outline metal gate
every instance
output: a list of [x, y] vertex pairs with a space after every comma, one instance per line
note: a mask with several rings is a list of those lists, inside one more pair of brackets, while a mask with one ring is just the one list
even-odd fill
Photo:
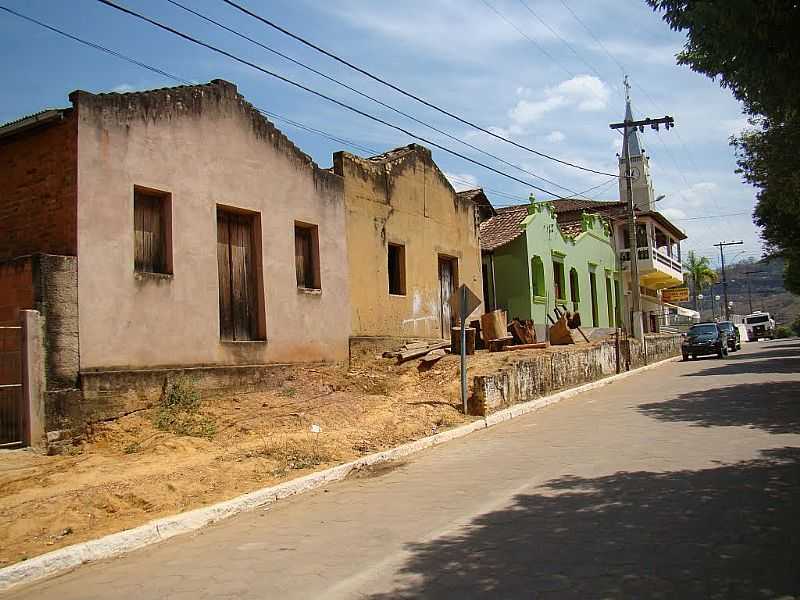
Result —
[[23, 408], [24, 399], [22, 350], [23, 346], [23, 328], [17, 323], [0, 323], [0, 448], [12, 448], [24, 445], [26, 422], [26, 412]]

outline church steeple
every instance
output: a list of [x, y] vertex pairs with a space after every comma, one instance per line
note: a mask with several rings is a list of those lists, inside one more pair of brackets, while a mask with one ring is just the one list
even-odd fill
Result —
[[[628, 147], [631, 165], [631, 180], [634, 205], [642, 211], [650, 211], [655, 210], [654, 193], [649, 166], [649, 158], [641, 146], [638, 129], [632, 128], [628, 132]], [[623, 155], [619, 159], [620, 183], [620, 200], [627, 202], [627, 188], [625, 183], [626, 167]], [[624, 82], [626, 102], [625, 113], [625, 121], [634, 121], [630, 95], [630, 86], [626, 75]]]
[[[638, 130], [634, 128], [630, 130], [628, 136], [629, 152], [631, 157], [637, 156], [641, 156], [642, 152]], [[633, 121], [634, 119], [632, 111], [630, 97], [626, 87], [626, 102], [625, 121]]]

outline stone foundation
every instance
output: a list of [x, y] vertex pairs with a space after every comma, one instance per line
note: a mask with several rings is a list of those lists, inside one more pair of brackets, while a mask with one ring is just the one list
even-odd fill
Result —
[[[614, 341], [604, 341], [589, 346], [565, 348], [563, 352], [541, 352], [500, 372], [488, 375], [476, 376], [473, 381], [473, 395], [469, 398], [468, 410], [470, 414], [485, 416], [497, 410], [540, 397], [561, 389], [572, 387], [607, 377], [617, 372], [617, 353]], [[632, 339], [620, 343], [620, 372], [680, 355], [681, 335], [646, 335], [644, 342]]]
[[[51, 391], [46, 394], [47, 431], [54, 435], [64, 436], [69, 429], [76, 433], [88, 424], [118, 418], [127, 414], [152, 407], [159, 401], [166, 382], [182, 375], [190, 377], [202, 395], [210, 395], [227, 391], [246, 392], [276, 389], [293, 378], [293, 367], [298, 365], [272, 364], [268, 365], [189, 367], [139, 370], [87, 371], [80, 374], [81, 388]], [[307, 362], [304, 367], [313, 366]]]

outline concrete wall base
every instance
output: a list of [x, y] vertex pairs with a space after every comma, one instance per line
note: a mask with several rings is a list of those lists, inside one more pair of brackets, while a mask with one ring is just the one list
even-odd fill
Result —
[[[500, 372], [474, 377], [473, 394], [468, 401], [468, 414], [485, 416], [498, 410], [544, 396], [554, 391], [596, 381], [615, 374], [617, 370], [616, 348], [614, 341], [604, 341], [600, 343], [558, 352], [543, 352]], [[631, 339], [621, 342], [620, 354], [621, 372], [680, 355], [680, 335], [647, 335], [644, 341]]]

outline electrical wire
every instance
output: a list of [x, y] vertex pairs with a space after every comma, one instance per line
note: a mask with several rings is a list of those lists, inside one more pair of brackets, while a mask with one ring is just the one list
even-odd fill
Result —
[[[0, 5], [0, 9], [22, 19], [42, 27], [62, 36], [91, 48], [95, 49], [184, 85], [196, 85], [196, 83], [143, 62], [109, 48], [76, 36], [58, 28], [4, 6]], [[381, 151], [348, 139], [305, 124], [274, 112], [254, 107], [263, 116], [287, 123], [289, 125], [361, 151], [369, 155], [377, 155]], [[490, 188], [482, 187], [485, 191], [520, 202], [523, 194], [514, 194]], [[473, 181], [457, 176], [450, 176], [451, 180], [470, 186], [474, 185]], [[588, 192], [595, 188], [589, 188], [583, 192]]]
[[561, 195], [504, 172], [411, 131], [352, 106], [342, 101], [240, 57], [232, 53], [208, 43], [144, 15], [109, 0], [97, 0], [98, 2], [118, 11], [134, 17], [188, 41], [217, 53], [299, 89], [332, 103], [361, 116], [401, 132], [410, 137], [495, 173], [546, 194], [562, 199], [568, 199]]
[[571, 78], [575, 77], [575, 74], [565, 67], [558, 61], [541, 45], [528, 35], [487, 0], [481, 0], [482, 3], [506, 23], [516, 31], [525, 39], [533, 45], [543, 54], [558, 66]]
[[555, 36], [585, 65], [601, 79], [603, 78], [597, 69], [580, 55], [574, 47], [540, 16], [535, 12], [525, 0], [518, 0], [518, 2]]
[[270, 27], [331, 58], [387, 87], [420, 103], [475, 129], [518, 148], [558, 163], [591, 173], [613, 177], [618, 177], [618, 174], [610, 173], [597, 170], [564, 160], [529, 147], [476, 124], [447, 110], [378, 76], [295, 34], [267, 19], [231, 0], [220, 0]]
[[210, 17], [184, 5], [176, 0], [166, 0], [173, 5], [245, 40], [325, 79], [375, 103], [436, 132], [467, 147], [519, 171], [572, 194], [578, 193], [553, 181], [478, 147], [409, 114], [320, 71], [290, 56], [256, 40]]

